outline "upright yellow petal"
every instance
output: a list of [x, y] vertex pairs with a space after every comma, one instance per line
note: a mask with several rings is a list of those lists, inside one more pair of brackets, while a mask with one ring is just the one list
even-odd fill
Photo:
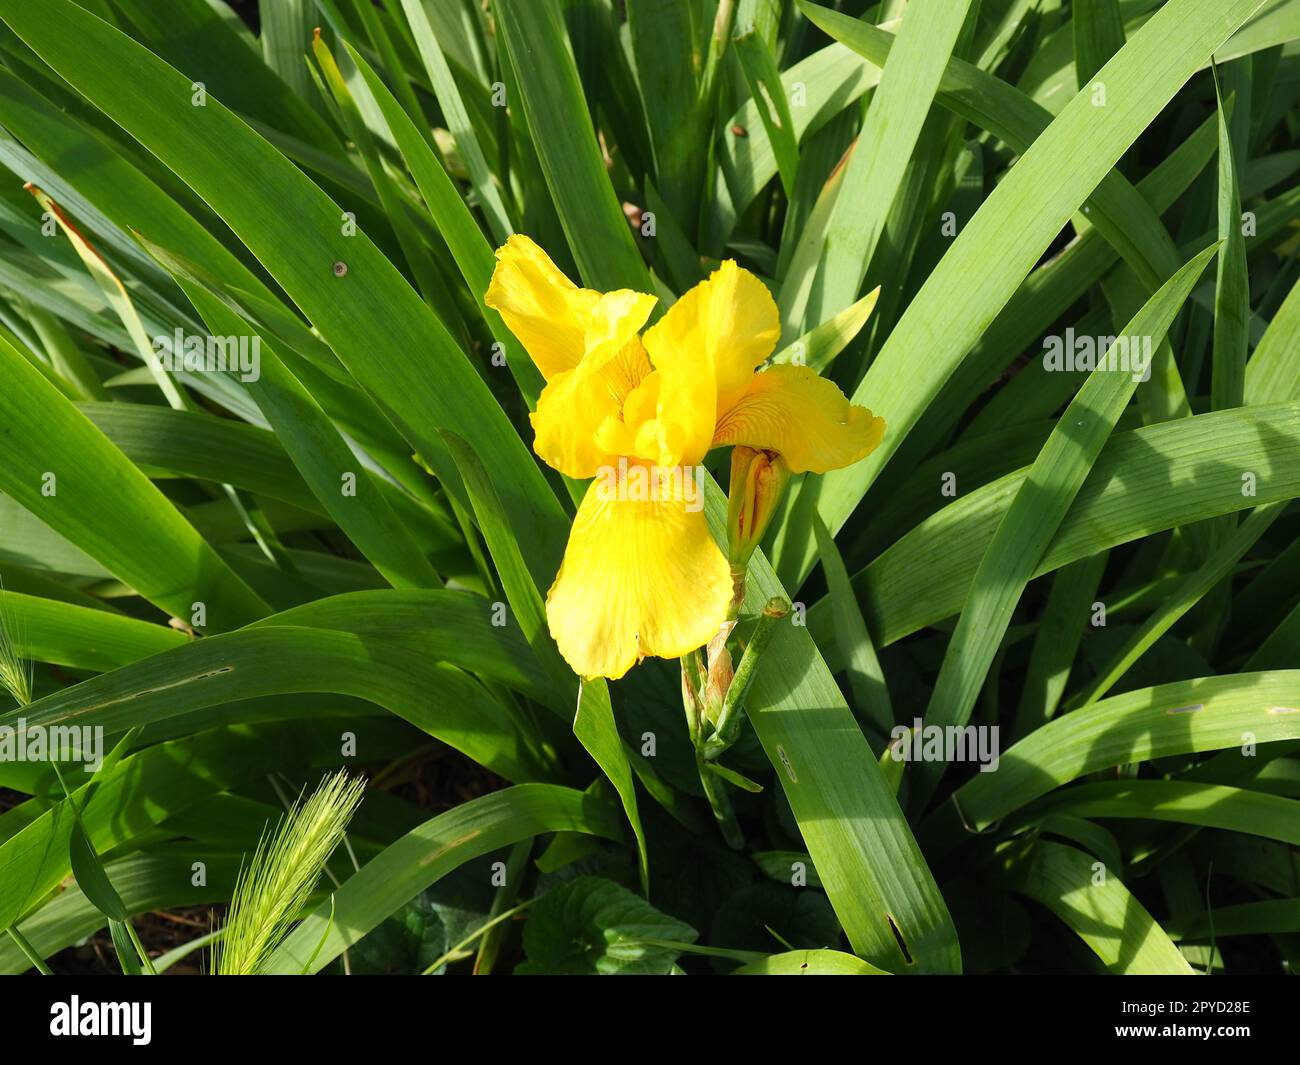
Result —
[[780, 453], [794, 472], [822, 473], [856, 463], [876, 448], [884, 435], [885, 423], [865, 407], [852, 405], [834, 382], [819, 376], [810, 366], [778, 364], [754, 376], [746, 393], [720, 418], [713, 441], [715, 445], [739, 444]]
[[705, 281], [685, 293], [644, 336], [646, 350], [661, 379], [656, 431], [660, 444], [659, 463], [666, 465], [698, 463], [709, 448], [718, 416], [733, 405], [746, 389], [755, 369], [772, 353], [780, 334], [779, 312], [764, 283], [729, 259]]
[[576, 286], [530, 237], [515, 234], [496, 252], [497, 262], [484, 302], [497, 311], [548, 381], [558, 374], [576, 367], [588, 355], [610, 359], [645, 323], [657, 298], [625, 289], [603, 294]]
[[540, 395], [536, 411], [529, 416], [535, 432], [534, 450], [550, 466], [575, 479], [592, 478], [601, 468], [615, 465], [620, 454], [625, 454], [618, 446], [622, 438], [609, 439], [606, 426], [617, 423], [624, 401], [651, 371], [638, 334], [634, 334], [604, 363], [602, 354], [585, 360], [572, 370], [564, 371], [552, 377]]
[[675, 658], [707, 643], [724, 621], [732, 590], [729, 566], [709, 533], [694, 482], [684, 483], [682, 471], [659, 470], [659, 489], [653, 490], [651, 467], [632, 465], [618, 478], [598, 478], [589, 488], [579, 508], [560, 571], [546, 599], [549, 629], [565, 659], [578, 675], [619, 678], [644, 656]]

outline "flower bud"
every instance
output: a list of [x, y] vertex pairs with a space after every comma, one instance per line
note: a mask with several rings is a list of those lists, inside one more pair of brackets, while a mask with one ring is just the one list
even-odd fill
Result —
[[737, 445], [732, 451], [728, 504], [728, 560], [734, 570], [743, 569], [766, 531], [777, 508], [790, 475], [788, 464], [779, 453]]

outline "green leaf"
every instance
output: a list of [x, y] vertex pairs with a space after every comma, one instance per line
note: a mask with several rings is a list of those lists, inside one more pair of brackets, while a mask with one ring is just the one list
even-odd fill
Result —
[[1081, 639], [1109, 558], [1109, 552], [1102, 551], [1062, 567], [1054, 577], [1046, 606], [1039, 620], [1013, 729], [1013, 736], [1018, 739], [1050, 720], [1054, 716], [1069, 679]]
[[1177, 780], [1137, 780], [1133, 781], [1102, 781], [1065, 790], [1031, 812], [1034, 817], [1042, 810], [1088, 818], [1138, 819], [1171, 822], [1225, 830], [1277, 840], [1293, 846], [1300, 845], [1300, 801], [1247, 789]]
[[695, 929], [659, 911], [620, 885], [598, 877], [584, 876], [553, 888], [533, 907], [524, 930], [525, 962], [515, 968], [516, 974], [545, 975], [667, 975], [680, 951], [670, 946], [660, 946], [654, 940], [693, 943], [697, 937]]
[[418, 52], [450, 131], [455, 139], [457, 151], [465, 162], [490, 230], [498, 243], [503, 243], [513, 231], [503, 203], [454, 78], [439, 43], [433, 26], [420, 0], [401, 0], [401, 6], [412, 32]]
[[[152, 746], [123, 760], [99, 779], [80, 814], [92, 847], [105, 855], [205, 798], [240, 783], [299, 763], [337, 765], [340, 760], [337, 722], [324, 721], [212, 730], [197, 736]], [[46, 898], [71, 871], [68, 855], [72, 828], [77, 821], [67, 800], [47, 809], [28, 811], [24, 805], [0, 815], [0, 930], [9, 926]], [[359, 748], [381, 759], [409, 750], [410, 728], [386, 722], [354, 721]], [[147, 792], [138, 785], [141, 780], [150, 781]], [[84, 799], [84, 786], [73, 794]], [[286, 750], [295, 754], [287, 761]]]
[[705, 65], [705, 43], [701, 39], [697, 6], [669, 0], [629, 0], [626, 6], [627, 28], [654, 154], [657, 187], [668, 207], [689, 238], [694, 235], [700, 212], [700, 195], [707, 144], [706, 113], [699, 100], [701, 79]]
[[[746, 100], [722, 126], [714, 149], [718, 162], [712, 209], [705, 214], [701, 248], [713, 254], [720, 254], [737, 221], [758, 194], [778, 172], [774, 148], [762, 124], [756, 104]], [[810, 135], [880, 82], [880, 71], [843, 46], [835, 43], [806, 57], [782, 73], [783, 95], [797, 94], [798, 106], [791, 106], [796, 141]]]
[[[1245, 156], [1245, 136], [1249, 131], [1249, 96], [1245, 97], [1241, 114], [1231, 123], [1225, 113], [1219, 78], [1216, 70], [1215, 87], [1218, 104], [1219, 150], [1218, 229], [1221, 244], [1216, 273], [1211, 409], [1223, 409], [1241, 405], [1244, 400], [1250, 306], [1250, 295], [1238, 173]], [[1249, 73], [1235, 73], [1240, 67], [1233, 66], [1232, 83], [1249, 88]]]
[[534, 405], [542, 387], [542, 377], [525, 351], [501, 320], [497, 312], [483, 302], [495, 265], [493, 251], [444, 168], [425, 141], [420, 131], [403, 112], [383, 82], [361, 55], [349, 46], [349, 53], [374, 97], [391, 133], [401, 152], [439, 232], [445, 240], [495, 339], [505, 347], [508, 366], [530, 406]]
[[1025, 854], [1023, 850], [1005, 860], [1004, 878], [1008, 887], [1046, 906], [1074, 931], [1101, 960], [1109, 972], [1117, 974], [1192, 975], [1193, 970], [1151, 915], [1113, 873], [1076, 848], [1039, 840]]
[[[831, 903], [855, 952], [890, 971], [956, 972], [960, 967], [960, 950], [947, 908], [876, 759], [806, 629], [787, 620], [779, 623], [763, 655], [746, 700], [745, 711], [775, 771]], [[756, 615], [773, 597], [789, 598], [760, 550], [750, 559], [744, 612]], [[715, 488], [708, 493], [705, 509], [716, 536], [725, 526], [726, 502]]]
[[100, 912], [113, 921], [120, 922], [126, 921], [129, 915], [121, 899], [113, 887], [79, 820], [72, 827], [69, 841], [71, 870], [82, 892]]
[[833, 950], [801, 950], [768, 956], [761, 960], [745, 964], [732, 971], [730, 975], [768, 975], [777, 976], [800, 975], [888, 975], [888, 973], [852, 955]]
[[826, 575], [828, 593], [835, 616], [837, 638], [857, 708], [883, 737], [891, 732], [895, 718], [886, 681], [841, 556], [833, 540], [820, 519], [815, 519], [814, 528], [817, 538], [819, 555]]
[[118, 667], [187, 643], [186, 634], [175, 629], [120, 615], [113, 612], [38, 596], [0, 590], [0, 614], [11, 624], [16, 653], [22, 658], [97, 672], [107, 672]]
[[771, 358], [772, 363], [807, 364], [823, 374], [831, 363], [857, 336], [876, 306], [880, 293], [879, 286], [859, 300], [778, 351]]
[[1241, 747], [1248, 732], [1258, 744], [1300, 738], [1300, 671], [1281, 670], [1182, 681], [1126, 693], [1087, 706], [1051, 721], [1003, 753], [997, 773], [980, 773], [957, 790], [949, 804], [973, 829], [980, 830], [1014, 810], [1076, 778], [1111, 767], [1165, 756]]
[[793, 196], [799, 165], [798, 145], [788, 97], [780, 78], [780, 73], [766, 43], [758, 33], [751, 31], [736, 38], [734, 42], [735, 51], [740, 61], [753, 104], [757, 110], [775, 154], [781, 182], [787, 196]]
[[[970, 8], [970, 0], [912, 0], [904, 16], [897, 46], [884, 66], [843, 180], [843, 187], [832, 211], [815, 277], [806, 290], [804, 277], [787, 276], [780, 300], [787, 323], [801, 323], [798, 333], [827, 320], [857, 298], [914, 148], [948, 60]], [[817, 12], [814, 6], [803, 1], [799, 8], [812, 19]], [[797, 286], [802, 294], [787, 296], [786, 290]]]
[[1284, 399], [1300, 399], [1300, 282], [1297, 282], [1271, 322], [1248, 364], [1246, 378], [1245, 401], [1252, 404], [1278, 402]]
[[205, 603], [208, 626], [216, 631], [233, 628], [269, 613], [269, 608], [207, 545], [174, 507], [101, 433], [0, 335], [0, 365], [8, 384], [0, 393], [0, 438], [6, 439], [6, 461], [0, 465], [0, 489], [45, 523], [66, 537], [138, 593], [171, 614], [188, 619], [196, 603]]
[[647, 293], [655, 291], [603, 164], [574, 63], [554, 0], [496, 0], [494, 6], [501, 38], [507, 48], [520, 83], [522, 106], [546, 180], [583, 280], [589, 286], [600, 290], [628, 288]]
[[[1115, 435], [1104, 449], [1032, 576], [1039, 576], [1103, 549], [1207, 518], [1300, 495], [1300, 404], [1288, 403], [1270, 407], [1250, 407], [1196, 416]], [[853, 579], [868, 625], [882, 646], [961, 611], [978, 564], [1025, 477], [1019, 470], [955, 500], [902, 538]], [[809, 612], [810, 630], [834, 669], [839, 667], [830, 630], [831, 605], [822, 601]], [[1242, 495], [1242, 470], [1256, 472], [1258, 495]]]
[[1080, 89], [1087, 87], [1097, 73], [1125, 43], [1125, 30], [1119, 0], [1077, 0], [1072, 9], [1072, 22], [1077, 83]]
[[196, 641], [40, 698], [22, 710], [0, 716], [0, 722], [13, 723], [20, 714], [30, 727], [73, 721], [82, 726], [101, 726], [110, 734], [234, 700], [298, 692], [338, 692], [381, 705], [509, 779], [547, 779], [555, 774], [511, 709], [474, 679], [452, 665], [432, 659], [421, 644], [329, 629], [267, 625]]
[[1159, 606], [1101, 669], [1074, 704], [1083, 705], [1096, 701], [1118, 681], [1147, 650], [1183, 616], [1225, 578], [1229, 577], [1233, 568], [1286, 509], [1287, 503], [1275, 503], [1260, 507], [1237, 529], [1220, 543], [1199, 569], [1187, 575], [1164, 595]]
[[649, 860], [645, 836], [638, 808], [631, 763], [626, 746], [620, 735], [611, 704], [607, 682], [602, 678], [591, 678], [581, 683], [573, 726], [574, 733], [613, 785], [619, 797], [636, 839], [638, 854], [638, 865], [643, 894], [649, 895]]

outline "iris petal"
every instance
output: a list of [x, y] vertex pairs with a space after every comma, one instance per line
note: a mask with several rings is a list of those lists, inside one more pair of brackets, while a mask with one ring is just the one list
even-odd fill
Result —
[[594, 359], [586, 359], [573, 370], [564, 371], [551, 378], [539, 398], [536, 411], [529, 416], [535, 432], [534, 450], [550, 466], [575, 479], [594, 477], [601, 468], [614, 466], [621, 453], [622, 437], [610, 435], [607, 425], [618, 422], [619, 414], [627, 397], [650, 372], [650, 366], [639, 337], [634, 333], [611, 358], [599, 366]]
[[578, 510], [559, 574], [547, 597], [549, 629], [566, 661], [580, 676], [622, 677], [642, 656], [678, 657], [707, 643], [724, 620], [732, 591], [729, 566], [710, 534], [693, 483], [684, 483], [681, 471], [660, 470], [660, 487], [643, 500], [634, 480], [651, 475], [649, 466], [631, 466], [620, 478], [600, 478], [592, 483]]
[[625, 289], [603, 294], [576, 286], [531, 238], [516, 234], [497, 250], [497, 263], [484, 301], [499, 313], [509, 329], [517, 337], [547, 380], [574, 368], [587, 357], [608, 361], [645, 324], [657, 298]]
[[728, 259], [705, 281], [686, 292], [644, 336], [646, 350], [661, 379], [657, 416], [660, 453], [657, 458], [662, 465], [697, 464], [709, 449], [718, 415], [734, 404], [744, 393], [755, 370], [774, 349], [781, 330], [776, 304], [760, 279]]
[[745, 394], [720, 418], [713, 440], [715, 446], [738, 444], [781, 453], [793, 472], [821, 473], [853, 464], [870, 454], [880, 443], [886, 423], [864, 407], [851, 404], [835, 383], [818, 375], [811, 367], [780, 364], [754, 376]]

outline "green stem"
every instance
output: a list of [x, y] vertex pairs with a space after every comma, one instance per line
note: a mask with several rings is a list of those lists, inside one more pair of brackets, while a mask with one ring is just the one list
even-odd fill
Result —
[[722, 779], [708, 770], [701, 756], [696, 762], [703, 790], [721, 830], [725, 841], [732, 849], [741, 850], [744, 845], [744, 838]]
[[693, 746], [698, 748], [702, 740], [702, 708], [701, 703], [707, 680], [707, 673], [698, 648], [682, 657], [681, 664], [683, 704], [687, 720], [688, 732]]
[[538, 901], [534, 898], [525, 901], [499, 914], [486, 922], [436, 959], [424, 970], [422, 975], [431, 975], [436, 972], [438, 968], [455, 958], [473, 942], [496, 926], [509, 919]]
[[127, 920], [124, 924], [129, 937], [133, 944], [146, 973], [150, 975], [157, 975], [155, 968], [131, 921]]
[[33, 966], [42, 974], [48, 976], [54, 975], [52, 971], [23, 934], [15, 926], [10, 926], [7, 930], [11, 938]]
[[713, 736], [703, 746], [703, 757], [708, 760], [716, 759], [736, 741], [742, 719], [740, 711], [755, 674], [758, 661], [775, 630], [775, 622], [784, 617], [789, 609], [789, 602], [780, 598], [773, 598], [768, 603], [760, 617], [725, 696], [722, 708], [717, 720]]

